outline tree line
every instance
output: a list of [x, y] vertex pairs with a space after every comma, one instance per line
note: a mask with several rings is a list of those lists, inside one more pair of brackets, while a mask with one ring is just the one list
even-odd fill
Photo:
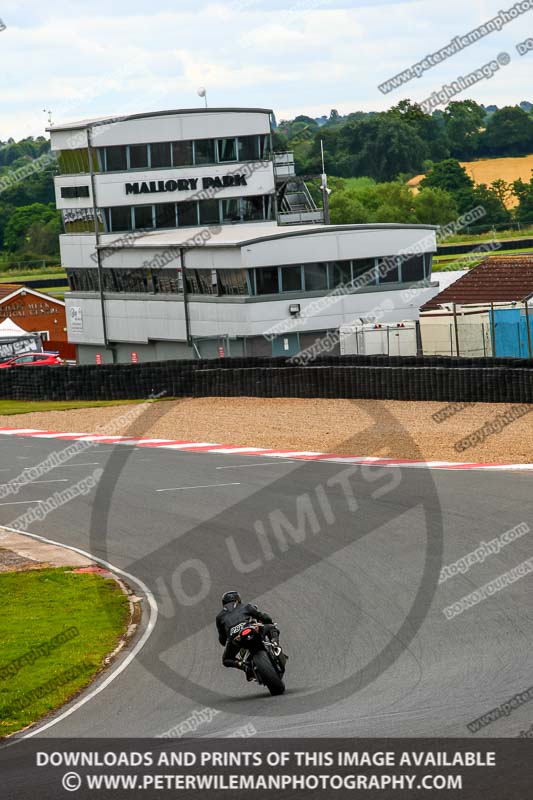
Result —
[[379, 182], [392, 181], [405, 174], [410, 176], [427, 171], [428, 164], [450, 158], [461, 160], [527, 155], [533, 152], [533, 113], [518, 106], [508, 106], [490, 112], [473, 100], [453, 101], [444, 109], [427, 114], [416, 104], [406, 99], [384, 112], [355, 112], [342, 119], [334, 109], [325, 125], [320, 125], [310, 117], [298, 116], [292, 121], [281, 121], [276, 129], [275, 142], [276, 149], [293, 150], [299, 174], [321, 173], [321, 140], [323, 144], [328, 174], [340, 177], [370, 177]]
[[11, 138], [6, 142], [0, 142], [0, 233], [0, 249], [4, 250], [20, 259], [29, 260], [43, 256], [59, 256], [59, 235], [61, 231], [61, 217], [55, 206], [53, 176], [56, 170], [53, 164], [5, 188], [2, 187], [2, 178], [12, 175], [17, 170], [50, 151], [50, 141], [42, 137], [29, 137], [18, 142]]
[[[475, 185], [458, 161], [479, 158], [528, 155], [533, 152], [533, 113], [530, 105], [486, 108], [472, 100], [453, 101], [444, 109], [427, 114], [416, 104], [406, 99], [384, 112], [355, 112], [342, 117], [334, 108], [327, 119], [316, 120], [304, 115], [277, 123], [273, 135], [275, 151], [292, 150], [295, 155], [297, 173], [306, 177], [312, 192], [320, 199], [316, 177], [321, 173], [321, 142], [323, 143], [326, 167], [333, 192], [330, 199], [332, 223], [391, 222], [445, 224], [458, 215], [478, 205], [486, 207], [486, 225], [503, 225], [513, 221], [533, 223], [533, 182], [515, 181], [509, 185], [500, 179], [490, 186]], [[44, 255], [56, 256], [59, 252], [60, 215], [54, 207], [53, 164], [15, 184], [2, 188], [1, 179], [50, 151], [49, 139], [28, 137], [20, 141], [0, 141], [0, 249], [29, 259]], [[426, 175], [417, 194], [405, 186], [407, 179], [422, 173]], [[519, 203], [511, 213], [505, 205], [512, 194]]]

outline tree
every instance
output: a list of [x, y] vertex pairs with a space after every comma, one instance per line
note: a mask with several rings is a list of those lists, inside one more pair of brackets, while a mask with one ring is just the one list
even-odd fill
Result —
[[[28, 249], [30, 244], [41, 236], [42, 241], [47, 241], [54, 230], [56, 238], [60, 230], [60, 213], [50, 204], [34, 203], [30, 205], [20, 207], [15, 210], [5, 228], [4, 241], [7, 248], [13, 252]], [[46, 229], [40, 234], [35, 226], [42, 226]], [[57, 252], [59, 247], [57, 238], [53, 252]], [[51, 222], [56, 222], [56, 228], [46, 225]]]
[[342, 190], [334, 193], [330, 196], [330, 215], [332, 224], [363, 224], [369, 222], [369, 212], [364, 207], [353, 192], [346, 190]]
[[440, 189], [425, 189], [416, 195], [405, 185], [398, 182], [363, 185], [355, 188], [349, 187], [333, 192], [330, 198], [330, 205], [332, 221], [337, 224], [345, 224], [353, 222], [367, 223], [371, 222], [388, 223], [414, 223], [439, 225], [446, 224], [457, 217], [457, 207], [452, 196]]
[[58, 215], [47, 222], [35, 222], [28, 228], [25, 239], [25, 243], [22, 249], [23, 253], [36, 253], [42, 255], [54, 255], [59, 254], [59, 236], [61, 232], [61, 222]]
[[427, 187], [420, 190], [414, 197], [414, 212], [416, 217], [416, 221], [421, 224], [440, 225], [445, 225], [457, 218], [458, 214], [457, 204], [452, 195], [440, 188], [433, 188]]
[[522, 223], [528, 223], [533, 222], [533, 179], [530, 179], [529, 183], [526, 183], [520, 179], [513, 182], [512, 188], [513, 194], [518, 198], [519, 204], [515, 211], [517, 220]]
[[485, 122], [486, 114], [484, 108], [473, 100], [451, 101], [444, 111], [444, 123], [451, 149], [451, 154], [456, 157], [471, 158], [477, 151], [479, 144], [479, 135]]
[[478, 205], [483, 207], [486, 212], [482, 222], [492, 225], [501, 225], [509, 222], [511, 218], [510, 212], [505, 206], [497, 191], [491, 185], [490, 187], [484, 184], [480, 184], [475, 187], [473, 194], [473, 207]]
[[494, 112], [488, 121], [485, 131], [480, 137], [480, 148], [489, 155], [503, 155], [516, 156], [525, 155], [533, 151], [533, 120], [527, 113], [517, 106], [513, 107], [508, 106]]
[[440, 162], [436, 163], [431, 171], [421, 183], [421, 187], [426, 187], [439, 188], [452, 193], [462, 189], [473, 189], [474, 183], [466, 171], [457, 160], [451, 158]]
[[512, 186], [508, 183], [502, 179], [497, 179], [490, 184], [502, 204], [507, 207], [512, 194]]
[[[411, 126], [402, 120], [386, 115], [377, 115], [361, 121], [343, 125], [338, 134], [338, 151], [343, 151], [345, 165], [347, 155], [351, 156], [350, 165], [354, 176], [369, 176], [378, 181], [392, 181], [400, 172], [415, 174], [420, 171], [422, 162], [429, 157], [428, 147], [421, 137], [417, 135]], [[339, 169], [339, 176], [348, 176], [346, 172]], [[341, 160], [337, 157], [338, 165]]]
[[408, 99], [404, 99], [390, 109], [386, 115], [408, 124], [412, 129], [427, 145], [431, 159], [437, 161], [447, 158], [450, 154], [450, 148], [444, 127], [439, 118], [425, 113], [419, 105], [412, 102]]

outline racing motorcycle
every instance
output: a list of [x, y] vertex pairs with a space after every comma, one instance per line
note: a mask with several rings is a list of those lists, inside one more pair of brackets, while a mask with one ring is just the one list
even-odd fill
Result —
[[247, 670], [260, 685], [265, 685], [272, 695], [281, 695], [285, 690], [283, 679], [287, 658], [280, 646], [272, 642], [264, 628], [263, 624], [254, 620], [240, 623], [230, 630], [230, 635], [233, 641], [241, 647], [238, 657], [244, 664]]

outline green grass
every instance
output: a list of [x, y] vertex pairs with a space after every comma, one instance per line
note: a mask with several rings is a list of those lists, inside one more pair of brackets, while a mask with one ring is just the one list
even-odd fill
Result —
[[352, 177], [348, 178], [342, 178], [345, 184], [347, 189], [361, 189], [370, 186], [376, 186], [375, 182], [372, 178], [366, 177]]
[[[8, 735], [38, 720], [64, 703], [87, 684], [100, 668], [106, 655], [113, 651], [125, 629], [128, 619], [128, 600], [115, 582], [95, 574], [74, 574], [66, 568], [0, 573], [0, 606], [5, 610], [0, 619], [0, 669], [21, 657], [69, 628], [75, 627], [80, 634], [35, 659], [33, 663], [22, 664], [15, 673], [0, 679], [0, 736]], [[41, 698], [27, 694], [62, 675], [67, 670], [73, 670], [74, 676], [63, 684], [48, 687]], [[30, 703], [20, 710], [12, 705], [23, 698]]]
[[506, 250], [497, 250], [472, 256], [468, 256], [468, 254], [436, 256], [433, 259], [433, 271], [437, 272], [440, 271], [454, 269], [458, 270], [469, 269], [476, 266], [488, 257], [505, 257], [509, 255], [530, 254], [532, 253], [533, 248], [527, 248]]
[[63, 271], [58, 271], [56, 267], [51, 271], [45, 272], [41, 270], [33, 272], [26, 272], [8, 271], [2, 270], [0, 264], [0, 282], [14, 283], [18, 283], [33, 280], [64, 279], [66, 284], [66, 273]]
[[445, 244], [462, 243], [479, 243], [491, 240], [495, 238], [499, 240], [508, 240], [524, 238], [531, 238], [533, 235], [533, 226], [524, 227], [520, 230], [513, 229], [501, 230], [496, 230], [495, 235], [493, 230], [478, 234], [466, 233], [447, 236]]
[[64, 410], [113, 406], [132, 404], [145, 402], [141, 400], [91, 401], [29, 401], [7, 400], [0, 400], [0, 415], [8, 415], [23, 414], [33, 412]]
[[488, 254], [484, 254], [475, 258], [457, 258], [453, 260], [445, 262], [438, 261], [440, 262], [433, 261], [432, 272], [451, 271], [471, 269], [476, 266], [484, 260]]

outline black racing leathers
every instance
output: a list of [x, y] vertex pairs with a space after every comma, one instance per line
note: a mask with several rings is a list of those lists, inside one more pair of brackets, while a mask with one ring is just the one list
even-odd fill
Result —
[[[273, 622], [272, 618], [267, 614], [261, 611], [253, 604], [236, 603], [224, 607], [219, 613], [216, 618], [216, 623], [219, 641], [221, 645], [225, 646], [222, 660], [224, 667], [235, 667], [239, 668], [239, 664], [235, 658], [240, 648], [234, 643], [230, 637], [230, 630], [239, 623], [248, 621], [254, 619], [267, 625], [271, 626]], [[273, 627], [269, 631], [271, 638], [276, 639], [279, 635], [277, 628]]]

